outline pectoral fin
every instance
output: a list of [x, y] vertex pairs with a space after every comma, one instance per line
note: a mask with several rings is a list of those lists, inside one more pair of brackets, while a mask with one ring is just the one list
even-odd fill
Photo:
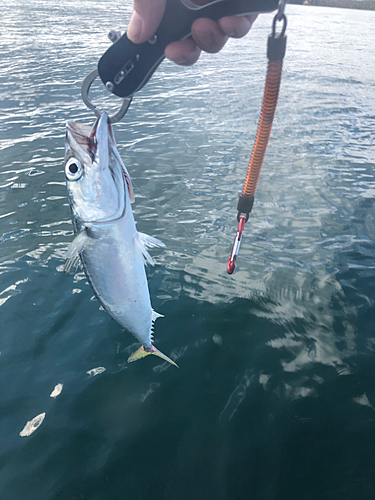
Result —
[[143, 345], [129, 357], [127, 361], [132, 362], [145, 357], [151, 354], [155, 355], [177, 367], [179, 366], [172, 360], [167, 356], [160, 351], [154, 346], [151, 346], [151, 347], [150, 351], [146, 350]]
[[79, 262], [79, 255], [85, 248], [91, 239], [87, 234], [86, 229], [85, 229], [74, 238], [67, 251], [66, 255], [66, 259], [64, 267], [64, 272], [69, 273], [78, 266]]
[[150, 236], [146, 234], [138, 232], [135, 238], [135, 243], [139, 250], [142, 254], [144, 258], [145, 264], [147, 260], [153, 267], [154, 263], [152, 258], [147, 249], [150, 248], [161, 247], [165, 247], [165, 244], [156, 238]]

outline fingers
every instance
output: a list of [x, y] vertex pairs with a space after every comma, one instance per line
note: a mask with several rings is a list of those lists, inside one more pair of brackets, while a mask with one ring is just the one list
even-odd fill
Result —
[[167, 46], [165, 50], [165, 57], [173, 62], [180, 65], [187, 66], [193, 65], [198, 59], [200, 55], [201, 50], [196, 44], [192, 38], [189, 38], [182, 41], [172, 43]]
[[202, 50], [211, 53], [219, 52], [223, 48], [229, 37], [240, 38], [247, 34], [258, 15], [249, 15], [241, 17], [224, 17], [218, 23], [206, 18], [199, 19], [194, 22], [192, 28], [192, 38], [177, 42], [168, 45], [165, 51], [166, 58], [180, 65], [188, 66], [193, 64], [197, 61]]
[[158, 27], [165, 12], [166, 0], [134, 0], [134, 7], [130, 23], [127, 31], [127, 35], [130, 40], [135, 43], [141, 43], [145, 42], [154, 34]]
[[[166, 47], [165, 56], [172, 61], [181, 65], [192, 65], [197, 61], [202, 50], [211, 53], [219, 52], [223, 48], [229, 37], [240, 38], [246, 35], [250, 29], [257, 16], [258, 15], [250, 15], [241, 17], [224, 17], [217, 23], [207, 18], [201, 18], [196, 20], [192, 26], [192, 37], [181, 41], [172, 43]], [[156, 31], [164, 14], [166, 5], [166, 0], [134, 0], [134, 8], [127, 33], [129, 39], [135, 43], [142, 43], [147, 41]], [[202, 0], [201, 4], [207, 3], [207, 0]], [[194, 1], [198, 4], [198, 0]]]
[[207, 52], [212, 53], [216, 53], [220, 51], [228, 40], [228, 36], [223, 33], [218, 24], [214, 21], [210, 19], [206, 18], [200, 18], [193, 23], [191, 31], [192, 37], [198, 47]]
[[188, 66], [193, 64], [197, 61], [202, 50], [212, 53], [215, 53], [220, 51], [226, 42], [228, 38], [221, 30], [216, 22], [206, 18], [200, 18], [193, 23], [192, 28], [192, 37], [178, 42], [175, 42], [167, 46], [165, 52], [165, 56], [172, 61], [178, 64]]
[[230, 37], [236, 38], [240, 38], [246, 35], [249, 31], [258, 16], [254, 14], [246, 16], [238, 17], [226, 17], [222, 18], [219, 22], [219, 27], [223, 33]]

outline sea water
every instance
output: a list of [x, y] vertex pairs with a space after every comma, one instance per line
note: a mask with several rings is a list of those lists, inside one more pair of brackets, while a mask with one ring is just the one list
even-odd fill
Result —
[[[153, 250], [156, 266], [147, 270], [153, 309], [164, 315], [155, 324], [155, 344], [181, 366], [177, 369], [152, 356], [129, 366], [126, 360], [139, 344], [100, 308], [82, 272], [66, 276], [62, 271], [65, 253], [73, 237], [63, 170], [65, 123], [69, 120], [92, 124], [95, 116], [81, 103], [80, 85], [109, 45], [106, 35], [111, 28], [126, 30], [132, 2], [93, 0], [85, 1], [7, 0], [2, 5], [0, 88], [0, 487], [2, 500], [64, 499], [105, 500], [254, 500], [374, 499], [375, 482], [375, 240], [375, 161], [374, 142], [375, 120], [375, 12], [288, 5], [288, 42], [278, 108], [250, 219], [246, 226], [234, 275], [226, 275], [226, 266], [237, 227], [236, 209], [256, 131], [265, 80], [267, 37], [271, 30], [272, 14], [260, 16], [247, 37], [230, 41], [218, 55], [203, 54], [196, 66], [186, 69], [164, 61], [145, 88], [136, 95], [127, 116], [114, 127], [119, 151], [134, 181], [136, 198], [133, 208], [138, 229], [162, 240], [167, 248]], [[120, 104], [99, 83], [93, 89], [92, 98], [113, 113]]]

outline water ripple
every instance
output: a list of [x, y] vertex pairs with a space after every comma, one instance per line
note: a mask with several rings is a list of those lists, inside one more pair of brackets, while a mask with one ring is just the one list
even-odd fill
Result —
[[[236, 207], [252, 148], [262, 96], [266, 64], [264, 49], [270, 26], [271, 16], [261, 16], [246, 39], [232, 41], [217, 55], [204, 54], [193, 68], [182, 68], [165, 61], [144, 89], [136, 95], [127, 116], [114, 128], [119, 150], [135, 183], [136, 202], [133, 207], [138, 229], [161, 239], [167, 247], [153, 252], [157, 266], [147, 271], [153, 307], [166, 317], [155, 326], [155, 343], [181, 365], [178, 371], [150, 357], [129, 368], [125, 360], [135, 348], [132, 337], [100, 309], [82, 272], [67, 277], [62, 271], [65, 254], [73, 236], [63, 170], [65, 124], [69, 119], [92, 124], [94, 117], [81, 102], [80, 84], [109, 45], [106, 32], [117, 24], [124, 30], [132, 5], [121, 2], [17, 1], [2, 5], [4, 31], [0, 51], [0, 277], [0, 302], [3, 326], [0, 332], [2, 469], [0, 475], [3, 499], [118, 497], [120, 491], [135, 498], [184, 498], [179, 484], [191, 484], [193, 498], [245, 498], [250, 490], [254, 497], [322, 498], [328, 495], [314, 484], [328, 484], [328, 475], [296, 493], [279, 478], [290, 478], [290, 470], [302, 488], [313, 467], [320, 471], [321, 455], [338, 467], [329, 474], [338, 483], [348, 461], [369, 451], [360, 445], [362, 431], [368, 443], [375, 401], [373, 388], [375, 239], [375, 160], [373, 144], [375, 113], [374, 52], [371, 43], [375, 13], [288, 5], [288, 45], [278, 109], [254, 204], [233, 276], [226, 275], [226, 265], [237, 226]], [[99, 83], [93, 89], [94, 101], [110, 110], [119, 104]], [[374, 481], [372, 473], [353, 482], [368, 487]], [[342, 451], [349, 434], [355, 443], [350, 453]], [[344, 498], [346, 493], [331, 488], [331, 498]], [[302, 463], [307, 455], [313, 466]], [[155, 489], [148, 489], [147, 477]]]

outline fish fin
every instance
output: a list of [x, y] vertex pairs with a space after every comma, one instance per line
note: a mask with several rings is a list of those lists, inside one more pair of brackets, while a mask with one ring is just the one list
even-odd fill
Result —
[[145, 266], [147, 262], [154, 266], [154, 262], [151, 256], [144, 245], [139, 237], [139, 232], [134, 238], [134, 240], [136, 247], [143, 257]]
[[79, 262], [79, 254], [82, 252], [89, 242], [91, 238], [88, 235], [85, 229], [77, 235], [71, 243], [67, 251], [66, 255], [66, 259], [64, 267], [64, 272], [68, 273], [78, 266]]
[[132, 354], [127, 360], [129, 363], [145, 357], [151, 354], [155, 355], [177, 367], [179, 366], [172, 360], [167, 356], [160, 351], [154, 346], [151, 346], [150, 352], [146, 350], [143, 345], [139, 348], [139, 349]]
[[144, 258], [146, 265], [146, 260], [154, 267], [154, 262], [152, 258], [147, 249], [148, 248], [162, 247], [166, 246], [159, 240], [143, 233], [137, 232], [135, 239], [138, 248], [141, 252]]
[[164, 317], [164, 315], [160, 314], [153, 310], [152, 311], [152, 323], [153, 323], [160, 317]]
[[147, 234], [138, 232], [138, 236], [146, 248], [165, 247], [164, 243], [158, 239], [148, 235]]
[[70, 274], [71, 272], [76, 270], [80, 264], [80, 257], [81, 256], [77, 255], [71, 258], [67, 259], [66, 259], [63, 270], [66, 274]]

